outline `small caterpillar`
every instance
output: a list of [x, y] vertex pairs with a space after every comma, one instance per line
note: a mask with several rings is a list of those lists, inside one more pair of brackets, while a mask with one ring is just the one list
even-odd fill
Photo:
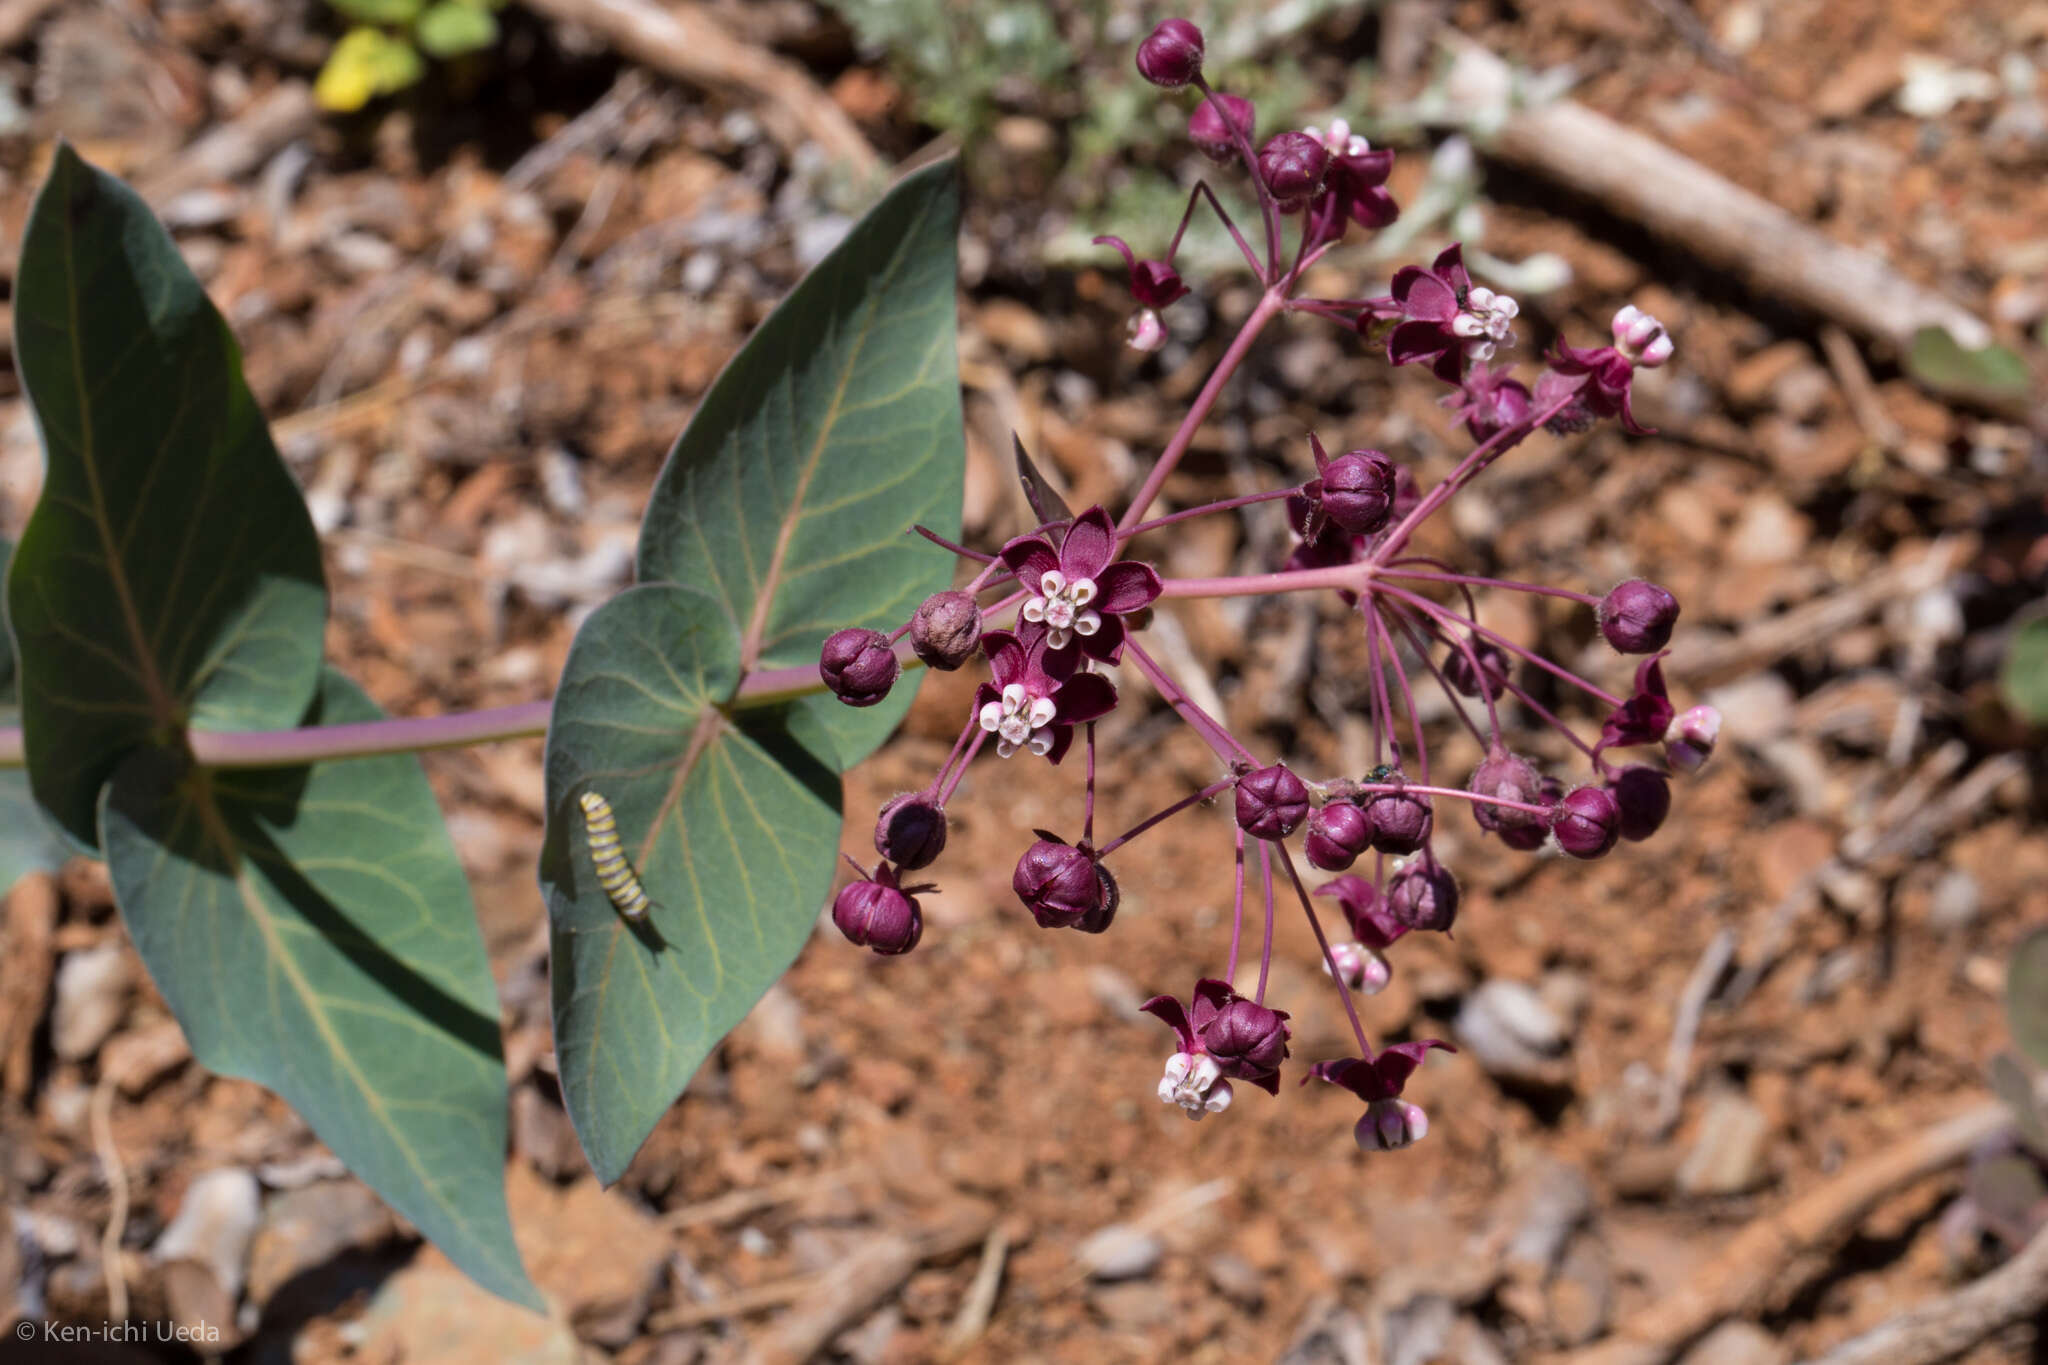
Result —
[[637, 921], [646, 915], [651, 903], [638, 877], [631, 867], [620, 845], [615, 814], [606, 798], [594, 791], [585, 791], [579, 799], [584, 815], [588, 849], [600, 884], [617, 910], [628, 919]]

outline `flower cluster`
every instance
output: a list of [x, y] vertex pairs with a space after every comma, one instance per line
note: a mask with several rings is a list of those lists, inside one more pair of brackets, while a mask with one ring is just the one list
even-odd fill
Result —
[[[1599, 595], [1468, 573], [1409, 548], [1416, 529], [1501, 456], [1540, 429], [1567, 435], [1612, 417], [1633, 433], [1632, 378], [1669, 360], [1673, 341], [1657, 321], [1629, 306], [1614, 316], [1611, 346], [1580, 348], [1559, 341], [1532, 382], [1517, 379], [1501, 355], [1514, 344], [1517, 301], [1473, 282], [1458, 244], [1394, 274], [1386, 295], [1347, 300], [1303, 296], [1305, 272], [1352, 229], [1380, 229], [1400, 212], [1386, 187], [1395, 159], [1339, 119], [1255, 141], [1254, 105], [1207, 84], [1201, 30], [1181, 18], [1162, 23], [1138, 48], [1138, 70], [1156, 86], [1196, 92], [1188, 137], [1210, 159], [1240, 166], [1259, 201], [1261, 250], [1238, 227], [1201, 182], [1161, 256], [1143, 258], [1118, 236], [1096, 239], [1121, 253], [1137, 306], [1127, 336], [1142, 351], [1165, 338], [1159, 314], [1189, 292], [1172, 261], [1199, 205], [1217, 212], [1262, 288], [1261, 300], [1120, 518], [1098, 505], [1076, 514], [1059, 502], [1018, 445], [1019, 473], [1040, 523], [989, 555], [917, 530], [976, 568], [965, 586], [931, 596], [893, 633], [851, 626], [825, 640], [819, 675], [845, 704], [871, 706], [890, 693], [908, 653], [932, 669], [986, 668], [952, 750], [928, 784], [883, 806], [873, 842], [881, 861], [838, 894], [832, 918], [849, 941], [888, 956], [910, 951], [923, 933], [917, 896], [934, 888], [902, 881], [942, 855], [949, 802], [984, 747], [1004, 760], [1063, 762], [1079, 739], [1086, 755], [1078, 838], [1041, 829], [1015, 865], [1011, 887], [1038, 927], [1101, 933], [1112, 927], [1121, 895], [1106, 860], [1149, 829], [1229, 793], [1234, 816], [1231, 937], [1220, 975], [1197, 981], [1187, 1002], [1162, 994], [1143, 1006], [1174, 1033], [1157, 1093], [1194, 1119], [1228, 1109], [1236, 1080], [1277, 1095], [1290, 1044], [1289, 1013], [1267, 1003], [1275, 919], [1283, 900], [1300, 905], [1352, 1026], [1359, 1055], [1316, 1062], [1305, 1075], [1345, 1088], [1366, 1106], [1353, 1135], [1366, 1151], [1402, 1148], [1427, 1133], [1427, 1116], [1402, 1091], [1437, 1039], [1371, 1046], [1355, 1003], [1389, 984], [1395, 947], [1409, 933], [1450, 933], [1459, 915], [1460, 885], [1434, 846], [1440, 809], [1462, 801], [1480, 830], [1511, 848], [1592, 859], [1655, 834], [1670, 813], [1672, 775], [1695, 772], [1713, 752], [1720, 718], [1707, 706], [1676, 710], [1661, 668], [1681, 609], [1666, 589], [1632, 578]], [[1476, 443], [1446, 478], [1424, 490], [1410, 468], [1376, 449], [1329, 454], [1312, 433], [1313, 479], [1147, 520], [1148, 511], [1255, 332], [1288, 312], [1335, 322], [1373, 340], [1395, 366], [1422, 364], [1450, 390], [1445, 402]], [[1157, 600], [1329, 591], [1357, 618], [1364, 647], [1374, 766], [1363, 774], [1310, 776], [1260, 756], [1176, 682], [1141, 642]], [[1119, 705], [1116, 673], [1141, 674], [1217, 756], [1217, 778], [1108, 840], [1096, 840], [1096, 723]], [[1295, 543], [1272, 571], [1227, 579], [1165, 579], [1129, 550], [1140, 537], [1191, 518], [1283, 499]], [[1612, 650], [1639, 661], [1622, 696], [1485, 625], [1479, 602], [1490, 593], [1538, 594], [1580, 603]], [[1435, 684], [1484, 756], [1460, 785], [1436, 777], [1416, 689]], [[1514, 724], [1555, 729], [1584, 763], [1578, 777], [1545, 770], [1510, 738]], [[1548, 707], [1556, 684], [1589, 700], [1600, 724], [1589, 738]], [[1265, 920], [1255, 975], [1247, 958], [1248, 885]], [[1310, 894], [1290, 843], [1299, 835], [1301, 858], [1334, 878]], [[1341, 910], [1342, 934], [1327, 934], [1316, 900]]]

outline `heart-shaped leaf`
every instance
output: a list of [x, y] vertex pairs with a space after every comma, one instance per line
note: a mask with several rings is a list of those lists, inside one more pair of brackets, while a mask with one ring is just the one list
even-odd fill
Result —
[[184, 729], [255, 730], [293, 726], [308, 707], [320, 678], [325, 593], [319, 546], [301, 494], [280, 461], [240, 369], [236, 344], [168, 236], [134, 192], [60, 146], [30, 216], [16, 276], [14, 353], [48, 458], [44, 489], [15, 553], [7, 583], [31, 785], [38, 801], [81, 848], [93, 849], [99, 791], [125, 754]]
[[1994, 343], [1972, 349], [1963, 347], [1945, 328], [1930, 325], [1914, 332], [1906, 358], [1906, 368], [1913, 377], [1935, 391], [1967, 398], [1984, 399], [2012, 398], [2026, 394], [2032, 386], [2031, 374], [2023, 358], [2009, 349]]
[[2048, 725], [2048, 610], [2037, 607], [2014, 627], [2000, 675], [2000, 689], [2007, 706], [2019, 717], [2033, 725]]
[[[202, 1063], [276, 1089], [342, 1160], [482, 1286], [514, 1302], [542, 1307], [512, 1240], [503, 1182], [507, 1095], [493, 982], [466, 881], [419, 762], [405, 755], [333, 761], [292, 769], [226, 771], [195, 768], [172, 750], [151, 747], [133, 752], [118, 768], [101, 804], [101, 829], [113, 884], [134, 944]], [[330, 670], [304, 724], [348, 724], [380, 719], [382, 713], [346, 679]]]
[[[25, 771], [18, 769], [0, 769], [0, 898], [25, 872], [58, 867], [66, 856], [63, 841], [34, 802]], [[8, 627], [4, 592], [0, 592], [0, 727], [19, 725], [14, 656]], [[0, 537], [0, 585], [4, 583], [13, 543]]]
[[[614, 1181], [710, 1050], [785, 969], [807, 938], [831, 884], [840, 822], [837, 773], [872, 750], [909, 706], [911, 685], [874, 708], [854, 710], [817, 688], [817, 655], [825, 635], [846, 625], [893, 626], [952, 579], [950, 559], [905, 534], [914, 522], [957, 532], [964, 457], [955, 346], [956, 169], [948, 161], [907, 176], [799, 286], [721, 375], [669, 457], [644, 520], [638, 556], [643, 583], [594, 613], [578, 633], [555, 703], [547, 750], [548, 830], [539, 873], [551, 915], [557, 1057], [567, 1106], [598, 1176]], [[624, 849], [654, 905], [642, 923], [626, 922], [598, 886], [579, 801], [589, 791], [611, 802]], [[773, 692], [742, 691], [746, 679], [787, 669]]]
[[2014, 1043], [2025, 1057], [2039, 1067], [2048, 1067], [2048, 929], [2036, 929], [2025, 936], [2014, 949], [2008, 965], [2006, 993], [2006, 1014]]

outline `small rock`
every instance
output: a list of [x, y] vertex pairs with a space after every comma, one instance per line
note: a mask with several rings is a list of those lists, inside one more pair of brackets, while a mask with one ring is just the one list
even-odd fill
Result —
[[1123, 1224], [1111, 1224], [1090, 1235], [1076, 1251], [1076, 1259], [1095, 1279], [1106, 1281], [1126, 1280], [1150, 1275], [1158, 1268], [1164, 1252], [1164, 1243], [1157, 1233]]
[[[286, 1285], [353, 1252], [367, 1251], [396, 1236], [399, 1228], [391, 1212], [367, 1186], [353, 1179], [320, 1180], [278, 1192], [269, 1199], [251, 1246], [248, 1267], [249, 1298], [275, 1313], [274, 1296]], [[319, 1297], [309, 1292], [309, 1301]]]
[[411, 1264], [382, 1282], [361, 1318], [357, 1358], [375, 1361], [432, 1361], [439, 1365], [579, 1365], [585, 1356], [566, 1318], [536, 1314], [494, 1297], [454, 1269], [440, 1253], [428, 1247]]
[[[1374, 1350], [1368, 1325], [1362, 1315], [1345, 1307], [1334, 1298], [1327, 1296], [1310, 1305], [1287, 1348], [1279, 1358], [1279, 1365], [1372, 1365], [1380, 1358]], [[1395, 1326], [1390, 1313], [1388, 1326], [1390, 1340]]]
[[93, 948], [63, 955], [55, 979], [55, 1001], [51, 1026], [52, 1048], [64, 1060], [79, 1061], [92, 1057], [119, 1023], [125, 1009], [128, 981], [126, 948], [116, 940]]
[[1547, 1086], [1563, 1085], [1569, 1081], [1569, 1070], [1562, 1060], [1567, 1038], [1563, 1024], [1538, 991], [1523, 982], [1495, 979], [1483, 983], [1468, 996], [1453, 1025], [1459, 1040], [1489, 1074], [1511, 1080]]
[[174, 1020], [164, 1020], [154, 1025], [121, 1034], [106, 1043], [101, 1060], [102, 1073], [111, 1078], [124, 1094], [131, 1098], [141, 1095], [165, 1076], [191, 1058], [190, 1048], [182, 1029]]
[[1681, 1358], [1679, 1365], [1785, 1365], [1791, 1358], [1789, 1352], [1776, 1337], [1754, 1324], [1744, 1320], [1731, 1320], [1722, 1324], [1709, 1333]]
[[1767, 1174], [1765, 1159], [1770, 1124], [1764, 1112], [1742, 1095], [1730, 1092], [1718, 1095], [1709, 1102], [1697, 1139], [1677, 1172], [1676, 1183], [1682, 1193], [1694, 1196], [1728, 1195], [1748, 1191], [1762, 1183]]
[[1153, 1283], [1123, 1283], [1098, 1286], [1091, 1296], [1096, 1308], [1115, 1326], [1128, 1329], [1157, 1328], [1173, 1320], [1176, 1315], [1174, 1300], [1164, 1289]]
[[173, 1319], [188, 1326], [218, 1325], [233, 1321], [261, 1211], [260, 1189], [254, 1173], [240, 1168], [225, 1168], [203, 1173], [189, 1185], [176, 1215], [152, 1247], [151, 1258], [163, 1267], [165, 1288]]
[[1241, 1256], [1227, 1250], [1211, 1255], [1203, 1266], [1211, 1283], [1226, 1299], [1249, 1311], [1255, 1311], [1263, 1304], [1264, 1284], [1261, 1273]]
[[1780, 564], [1796, 559], [1805, 549], [1811, 528], [1808, 520], [1775, 495], [1759, 494], [1749, 500], [1728, 541], [1728, 554], [1735, 562], [1747, 564]]
[[1514, 1277], [1539, 1282], [1548, 1275], [1575, 1232], [1592, 1212], [1592, 1192], [1586, 1176], [1578, 1168], [1545, 1158], [1516, 1179], [1518, 1209], [1513, 1212], [1513, 1232], [1503, 1254], [1503, 1267]]
[[1959, 933], [1976, 921], [1981, 909], [1982, 898], [1978, 882], [1969, 871], [1958, 868], [1952, 868], [1943, 872], [1936, 881], [1930, 894], [1928, 916], [1930, 927], [1947, 936]]
[[1614, 1286], [1612, 1268], [1605, 1246], [1597, 1237], [1583, 1233], [1573, 1239], [1556, 1273], [1544, 1290], [1551, 1334], [1566, 1347], [1579, 1347], [1605, 1334], [1613, 1311]]

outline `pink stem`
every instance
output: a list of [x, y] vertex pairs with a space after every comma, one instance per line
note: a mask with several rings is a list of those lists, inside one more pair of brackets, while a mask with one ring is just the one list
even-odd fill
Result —
[[1196, 517], [1288, 497], [1299, 491], [1298, 487], [1289, 487], [1224, 500], [1172, 513], [1137, 524], [1124, 533], [1126, 537], [1133, 538], [1160, 527]]
[[1394, 673], [1405, 709], [1409, 717], [1411, 733], [1416, 749], [1419, 775], [1426, 784], [1430, 777], [1429, 760], [1419, 713], [1405, 669], [1398, 657], [1398, 648], [1390, 632], [1375, 610], [1367, 613], [1386, 648], [1388, 661]]
[[1321, 926], [1308, 894], [1285, 846], [1281, 844], [1279, 851], [1282, 862], [1295, 888], [1336, 987], [1364, 1059], [1370, 1061], [1375, 1054], [1367, 1040], [1348, 985], [1336, 967], [1328, 939]]
[[1619, 707], [1622, 702], [1583, 678], [1469, 619], [1457, 617], [1439, 604], [1412, 592], [1387, 584], [1381, 584], [1378, 589], [1412, 604], [1434, 619], [1444, 622], [1455, 622], [1484, 637], [1509, 652], [1541, 668], [1611, 707]]
[[1229, 776], [1182, 799], [1144, 819], [1130, 829], [1112, 839], [1098, 850], [1098, 857], [1106, 857], [1113, 851], [1127, 844], [1143, 833], [1184, 810], [1208, 800], [1234, 785], [1236, 779]]
[[1416, 571], [1390, 565], [1383, 572], [1385, 577], [1408, 580], [1418, 580], [1488, 587], [1509, 591], [1563, 598], [1584, 604], [1597, 606], [1602, 599], [1596, 596], [1565, 589], [1473, 575]]
[[1224, 976], [1225, 981], [1234, 984], [1239, 964], [1244, 912], [1245, 869], [1244, 862], [1244, 830], [1233, 823], [1235, 837], [1234, 870], [1233, 924], [1228, 964]]
[[1250, 760], [1254, 757], [1231, 733], [1196, 704], [1135, 641], [1127, 638], [1125, 644], [1126, 656], [1132, 659], [1173, 707], [1202, 735], [1219, 757], [1228, 763], [1234, 755]]
[[1256, 1003], [1263, 1004], [1267, 988], [1273, 948], [1275, 920], [1275, 904], [1271, 866], [1273, 841], [1261, 839], [1258, 844], [1265, 911], [1265, 923], [1261, 962], [1254, 999]]

